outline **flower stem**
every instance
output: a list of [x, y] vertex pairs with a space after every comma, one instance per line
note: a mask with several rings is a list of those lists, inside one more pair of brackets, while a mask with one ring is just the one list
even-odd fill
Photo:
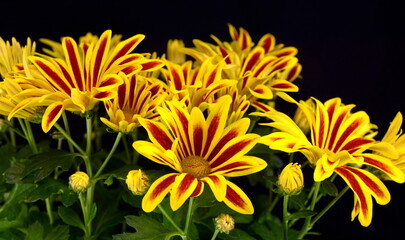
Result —
[[113, 146], [110, 151], [108, 155], [101, 166], [100, 167], [94, 176], [94, 178], [97, 178], [102, 172], [113, 155], [122, 137], [122, 133], [120, 132], [118, 132], [116, 139]]
[[187, 215], [186, 220], [184, 231], [184, 232], [186, 236], [185, 240], [186, 238], [187, 240], [188, 231], [190, 223], [191, 218], [193, 213], [192, 208], [193, 210], [193, 204], [194, 198], [189, 198], [189, 202]]
[[289, 195], [284, 195], [283, 202], [283, 224], [284, 236], [284, 240], [288, 240], [288, 227], [289, 229], [288, 222], [288, 207]]
[[347, 184], [344, 189], [342, 189], [338, 195], [321, 211], [316, 215], [309, 225], [309, 228], [312, 228], [317, 221], [335, 204], [347, 191], [349, 188], [349, 186]]
[[[314, 190], [312, 196], [311, 202], [309, 208], [309, 210], [313, 211], [315, 207], [315, 205], [318, 199], [318, 195], [321, 183], [322, 182], [315, 182], [313, 188]], [[310, 217], [306, 217], [305, 221], [299, 234], [298, 239], [302, 239], [311, 228], [310, 227], [311, 219], [311, 215]]]
[[216, 229], [211, 239], [211, 240], [215, 240], [219, 232], [220, 231]]
[[[62, 112], [62, 117], [65, 129], [66, 129], [66, 133], [70, 136], [70, 131], [69, 124], [65, 111]], [[74, 152], [74, 149], [71, 141], [67, 141], [69, 148], [70, 152]]]
[[158, 205], [158, 207], [159, 209], [166, 218], [179, 233], [181, 236], [185, 236], [185, 235], [184, 231], [179, 228], [179, 227], [174, 221], [168, 214], [165, 210], [161, 205]]
[[61, 134], [66, 138], [68, 142], [72, 144], [73, 146], [80, 154], [85, 155], [86, 155], [86, 152], [77, 144], [63, 128], [57, 123], [54, 124], [56, 125], [54, 125]]

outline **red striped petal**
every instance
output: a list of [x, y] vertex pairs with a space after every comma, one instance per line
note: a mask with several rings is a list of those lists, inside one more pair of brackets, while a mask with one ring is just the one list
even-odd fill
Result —
[[146, 119], [139, 118], [139, 121], [142, 126], [148, 131], [148, 135], [152, 142], [156, 144], [165, 150], [171, 149], [173, 142], [173, 140], [170, 134], [162, 123], [153, 121]]

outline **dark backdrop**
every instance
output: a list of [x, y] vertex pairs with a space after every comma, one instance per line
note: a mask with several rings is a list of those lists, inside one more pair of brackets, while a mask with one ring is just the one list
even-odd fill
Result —
[[[156, 51], [161, 54], [165, 49], [167, 40], [171, 38], [183, 38], [189, 47], [193, 38], [210, 41], [209, 34], [214, 34], [222, 40], [229, 40], [226, 23], [231, 23], [237, 27], [241, 26], [248, 30], [255, 42], [264, 34], [269, 32], [275, 35], [278, 42], [297, 47], [299, 60], [303, 66], [302, 79], [296, 82], [301, 92], [295, 96], [302, 99], [314, 96], [322, 100], [340, 96], [345, 104], [352, 103], [357, 105], [356, 110], [364, 110], [370, 115], [372, 122], [378, 124], [382, 133], [387, 129], [389, 123], [398, 111], [405, 113], [405, 104], [403, 99], [404, 39], [401, 35], [403, 29], [401, 22], [405, 7], [395, 6], [391, 1], [284, 1], [260, 0], [238, 1], [186, 1], [182, 0], [152, 1], [99, 1], [95, 2], [81, 1], [54, 1], [43, 4], [39, 1], [29, 1], [0, 0], [0, 36], [7, 40], [14, 36], [23, 43], [28, 36], [35, 40], [41, 37], [57, 40], [66, 35], [76, 38], [88, 32], [99, 34], [106, 29], [112, 29], [114, 33], [123, 34], [124, 38], [140, 33], [146, 34], [146, 38], [139, 47], [140, 51]], [[358, 221], [350, 222], [350, 214], [353, 202], [352, 192], [348, 193], [315, 228], [323, 233], [320, 239], [379, 239], [383, 236], [387, 237], [402, 236], [405, 232], [405, 219], [404, 194], [405, 186], [396, 184], [388, 184], [393, 198], [387, 207], [374, 204], [374, 215], [372, 225], [367, 228], [361, 227]]]

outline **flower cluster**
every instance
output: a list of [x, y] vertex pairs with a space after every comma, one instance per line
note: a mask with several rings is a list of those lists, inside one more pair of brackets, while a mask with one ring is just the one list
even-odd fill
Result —
[[[293, 93], [300, 90], [295, 80], [301, 77], [302, 67], [297, 58], [298, 50], [277, 42], [272, 34], [265, 34], [255, 44], [247, 30], [229, 25], [230, 42], [224, 41], [212, 35], [213, 43], [194, 39], [192, 47], [186, 47], [182, 40], [169, 40], [166, 53], [161, 56], [155, 53], [133, 53], [145, 36], [138, 34], [123, 40], [121, 35], [113, 35], [110, 29], [97, 36], [89, 33], [77, 41], [70, 37], [63, 37], [60, 42], [41, 38], [42, 43], [48, 46], [41, 54], [29, 37], [24, 47], [15, 38], [11, 42], [0, 39], [0, 114], [3, 115], [1, 132], [5, 133], [1, 143], [19, 148], [18, 135], [28, 142], [33, 157], [15, 164], [11, 161], [5, 175], [8, 183], [41, 183], [49, 178], [58, 181], [63, 178], [63, 172], [71, 172], [68, 189], [61, 188], [38, 198], [47, 201], [47, 214], [53, 224], [52, 200], [55, 196], [72, 190], [77, 193], [83, 215], [83, 223], [72, 223], [69, 219], [72, 213], [64, 208], [58, 210], [59, 216], [66, 225], [82, 228], [86, 240], [100, 234], [92, 228], [94, 217], [98, 216], [95, 197], [101, 187], [97, 182], [104, 180], [109, 187], [115, 178], [124, 183], [117, 196], [130, 192], [124, 200], [141, 198], [139, 210], [145, 213], [155, 212], [163, 215], [171, 225], [169, 229], [163, 228], [161, 237], [179, 235], [185, 239], [196, 233], [188, 229], [198, 208], [218, 206], [226, 212], [215, 219], [214, 238], [235, 228], [234, 214], [271, 214], [279, 198], [284, 198], [283, 224], [284, 238], [302, 239], [331, 205], [318, 213], [314, 211], [317, 202], [328, 192], [337, 200], [350, 188], [354, 194], [353, 219], [357, 217], [363, 227], [371, 224], [373, 199], [380, 205], [386, 205], [392, 196], [383, 181], [405, 182], [405, 138], [401, 131], [402, 115], [398, 113], [384, 137], [378, 141], [375, 126], [365, 111], [353, 111], [355, 104], [344, 105], [339, 97], [322, 102], [313, 97], [305, 101], [294, 99]], [[39, 122], [44, 133], [54, 130], [59, 135], [57, 152], [36, 142], [31, 125]], [[159, 220], [142, 216], [127, 218], [128, 224], [137, 228], [136, 234], [157, 234], [146, 225]], [[268, 205], [263, 212], [257, 213], [250, 194], [256, 188], [267, 188]], [[301, 230], [287, 231], [298, 219], [289, 218], [287, 211], [306, 212], [300, 218], [305, 218]], [[77, 115], [85, 119], [86, 132], [82, 142], [76, 142]], [[184, 230], [172, 218], [184, 205], [188, 205]], [[286, 101], [297, 109], [295, 116], [289, 116], [276, 106], [276, 101]], [[326, 185], [332, 186], [337, 176], [347, 185], [339, 193], [329, 189], [319, 191]], [[106, 136], [112, 133], [118, 134], [109, 153], [104, 154]], [[298, 208], [288, 204], [288, 200], [297, 196], [307, 199]], [[290, 158], [277, 167], [275, 155], [289, 154]], [[61, 198], [65, 207], [73, 205], [64, 194]], [[291, 161], [296, 152], [302, 153], [303, 159]], [[129, 237], [122, 234], [114, 236], [118, 239]], [[21, 175], [16, 176], [9, 174], [14, 171]], [[16, 171], [20, 165], [24, 167], [20, 172]], [[250, 181], [238, 181], [242, 177]], [[274, 198], [273, 192], [280, 193]], [[62, 144], [66, 140], [66, 149]]]

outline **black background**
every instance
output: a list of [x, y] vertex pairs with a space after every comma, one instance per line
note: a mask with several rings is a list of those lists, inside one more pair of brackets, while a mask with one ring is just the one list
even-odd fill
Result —
[[[405, 104], [403, 98], [404, 42], [402, 20], [404, 13], [404, 7], [396, 6], [390, 1], [283, 1], [259, 0], [237, 1], [186, 1], [182, 0], [162, 1], [99, 1], [95, 2], [83, 1], [51, 1], [53, 2], [0, 0], [0, 36], [7, 41], [13, 36], [23, 43], [27, 37], [37, 40], [41, 37], [57, 40], [62, 36], [71, 36], [76, 39], [88, 32], [99, 34], [108, 28], [126, 38], [138, 33], [146, 34], [146, 39], [138, 46], [137, 51], [163, 53], [168, 38], [180, 38], [185, 40], [187, 46], [191, 46], [191, 39], [196, 38], [206, 41], [211, 41], [209, 35], [214, 34], [222, 40], [230, 40], [226, 23], [246, 28], [256, 43], [265, 32], [274, 34], [278, 43], [298, 47], [298, 59], [303, 66], [302, 77], [296, 82], [301, 91], [293, 96], [301, 100], [313, 96], [323, 101], [333, 97], [341, 97], [345, 104], [353, 103], [357, 105], [356, 110], [364, 110], [371, 116], [371, 121], [379, 126], [381, 136], [387, 128], [389, 123], [398, 111], [405, 113]], [[387, 207], [374, 204], [374, 213], [372, 225], [367, 228], [361, 227], [358, 221], [350, 222], [350, 215], [353, 204], [353, 197], [350, 191], [314, 228], [324, 234], [313, 239], [388, 239], [405, 234], [405, 186], [397, 184], [387, 183], [393, 197]]]

